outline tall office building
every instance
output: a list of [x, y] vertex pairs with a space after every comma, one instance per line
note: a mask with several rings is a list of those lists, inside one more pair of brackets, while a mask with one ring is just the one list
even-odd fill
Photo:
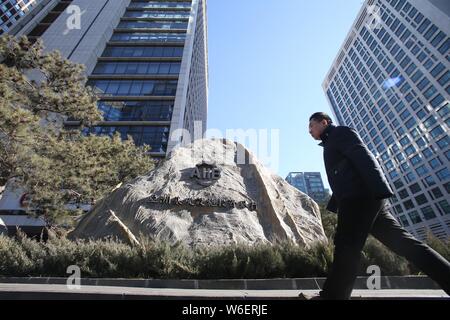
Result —
[[18, 21], [28, 14], [41, 0], [0, 0], [0, 35], [11, 30], [12, 27], [18, 23]]
[[422, 240], [430, 230], [438, 238], [448, 238], [450, 234], [450, 141], [449, 133], [450, 115], [450, 1], [444, 0], [368, 0], [364, 4], [324, 82], [323, 87], [338, 124], [355, 128], [382, 165], [389, 181], [395, 192], [395, 196], [391, 201], [393, 212], [402, 225]]
[[[206, 130], [208, 82], [206, 0], [183, 1], [179, 0], [155, 1], [133, 0], [75, 0], [69, 1], [41, 0], [40, 6], [28, 14], [19, 25], [8, 32], [14, 36], [27, 35], [33, 40], [42, 38], [47, 51], [59, 50], [65, 58], [85, 65], [89, 85], [97, 89], [100, 99], [98, 106], [104, 115], [104, 120], [88, 130], [94, 134], [111, 135], [118, 131], [125, 140], [130, 134], [137, 145], [148, 144], [151, 148], [151, 156], [164, 157], [185, 137], [173, 135], [177, 139], [171, 140], [172, 133], [185, 129], [194, 137], [194, 125], [203, 134]], [[77, 126], [77, 121], [67, 121], [66, 126]]]
[[317, 202], [321, 203], [327, 200], [329, 194], [324, 187], [320, 172], [292, 172], [288, 174], [285, 180], [290, 184], [299, 190], [308, 195]]

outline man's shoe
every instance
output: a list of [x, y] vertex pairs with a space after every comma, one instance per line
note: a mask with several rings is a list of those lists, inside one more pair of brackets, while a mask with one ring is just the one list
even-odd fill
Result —
[[302, 292], [299, 295], [299, 300], [322, 300], [322, 297], [320, 295], [316, 295], [306, 294]]

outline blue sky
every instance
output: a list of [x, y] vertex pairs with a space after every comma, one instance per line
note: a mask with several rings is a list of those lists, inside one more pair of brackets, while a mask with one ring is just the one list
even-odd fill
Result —
[[279, 165], [277, 173], [284, 178], [290, 171], [320, 171], [327, 186], [322, 156], [322, 150], [310, 136], [307, 130], [309, 116], [316, 111], [323, 111], [331, 113], [321, 86], [324, 79], [363, 3], [361, 0], [208, 0], [209, 99], [208, 129], [218, 129], [223, 132], [227, 129], [280, 129]]

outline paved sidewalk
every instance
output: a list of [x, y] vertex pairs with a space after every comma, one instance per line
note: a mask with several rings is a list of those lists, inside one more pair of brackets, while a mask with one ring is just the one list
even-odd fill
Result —
[[[90, 286], [83, 286], [78, 290], [70, 290], [64, 285], [32, 284], [0, 284], [0, 300], [11, 299], [38, 299], [42, 300], [51, 299], [76, 299], [103, 300], [107, 299], [122, 300], [140, 299], [153, 300], [267, 300], [293, 300], [298, 299], [299, 290], [202, 290], [180, 289], [162, 289], [140, 288], [114, 287]], [[450, 300], [443, 290], [439, 290], [354, 290], [353, 295], [353, 299], [360, 300]], [[308, 294], [317, 294], [319, 290], [301, 290]]]

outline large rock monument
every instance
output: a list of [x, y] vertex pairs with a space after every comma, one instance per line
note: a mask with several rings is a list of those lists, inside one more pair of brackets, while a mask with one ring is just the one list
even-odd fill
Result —
[[140, 235], [148, 236], [153, 239], [173, 243], [180, 241], [190, 247], [207, 246], [223, 246], [233, 244], [241, 244], [274, 243], [278, 241], [291, 241], [306, 247], [318, 241], [327, 242], [323, 229], [318, 205], [310, 198], [264, 167], [251, 153], [238, 143], [219, 139], [217, 140], [200, 140], [188, 146], [175, 149], [168, 158], [161, 161], [153, 171], [118, 188], [95, 205], [91, 212], [85, 215], [70, 235], [71, 238], [91, 239], [118, 238], [124, 241], [137, 243]]

